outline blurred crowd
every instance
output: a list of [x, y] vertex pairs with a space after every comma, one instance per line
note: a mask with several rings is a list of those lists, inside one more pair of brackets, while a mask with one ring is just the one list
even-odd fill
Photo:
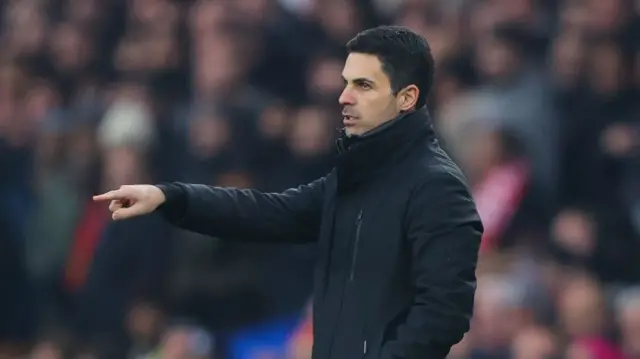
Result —
[[437, 61], [436, 85], [428, 106], [442, 143], [467, 173], [485, 226], [475, 315], [471, 332], [451, 351], [450, 359], [640, 359], [640, 54], [639, 1], [629, 0], [3, 0], [0, 11], [0, 358], [308, 359], [312, 337], [308, 308], [314, 255], [313, 245], [295, 246], [232, 243], [173, 229], [154, 215], [122, 223], [111, 222], [105, 206], [91, 203], [91, 195], [126, 184], [182, 181], [277, 191], [313, 180], [331, 169], [334, 139], [340, 124], [338, 101], [345, 42], [362, 29], [380, 24], [399, 24], [426, 36]]

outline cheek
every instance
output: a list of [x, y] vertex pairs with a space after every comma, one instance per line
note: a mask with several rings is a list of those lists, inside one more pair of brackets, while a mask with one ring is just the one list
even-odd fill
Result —
[[380, 112], [379, 108], [380, 104], [375, 101], [360, 101], [360, 110], [361, 120], [366, 123], [372, 123], [376, 122]]
[[394, 97], [387, 94], [383, 94], [372, 92], [364, 94], [362, 99], [363, 109], [365, 111], [370, 115], [374, 117], [378, 117], [387, 115], [391, 112], [397, 107], [396, 102]]

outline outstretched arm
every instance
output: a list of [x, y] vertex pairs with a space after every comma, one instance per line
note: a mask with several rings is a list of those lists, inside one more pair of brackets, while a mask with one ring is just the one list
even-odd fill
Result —
[[262, 241], [304, 243], [317, 240], [322, 214], [325, 179], [324, 177], [308, 184], [287, 190], [281, 193], [265, 193], [255, 190], [214, 187], [204, 185], [177, 183], [158, 185], [165, 195], [166, 200], [157, 210], [171, 223], [183, 229], [211, 236], [246, 241]]

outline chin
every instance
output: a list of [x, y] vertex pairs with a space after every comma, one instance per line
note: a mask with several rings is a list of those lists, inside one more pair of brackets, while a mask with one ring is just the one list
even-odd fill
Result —
[[345, 133], [348, 137], [361, 135], [362, 133], [363, 132], [358, 129], [354, 128], [350, 128], [346, 127], [344, 131]]

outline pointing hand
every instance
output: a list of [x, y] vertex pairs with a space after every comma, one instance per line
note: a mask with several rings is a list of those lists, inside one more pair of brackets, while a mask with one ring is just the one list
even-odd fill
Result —
[[103, 194], [94, 196], [93, 201], [110, 201], [109, 209], [112, 213], [112, 219], [117, 220], [127, 219], [147, 214], [152, 212], [166, 200], [164, 193], [158, 187], [151, 185], [125, 185], [116, 190], [113, 190]]

